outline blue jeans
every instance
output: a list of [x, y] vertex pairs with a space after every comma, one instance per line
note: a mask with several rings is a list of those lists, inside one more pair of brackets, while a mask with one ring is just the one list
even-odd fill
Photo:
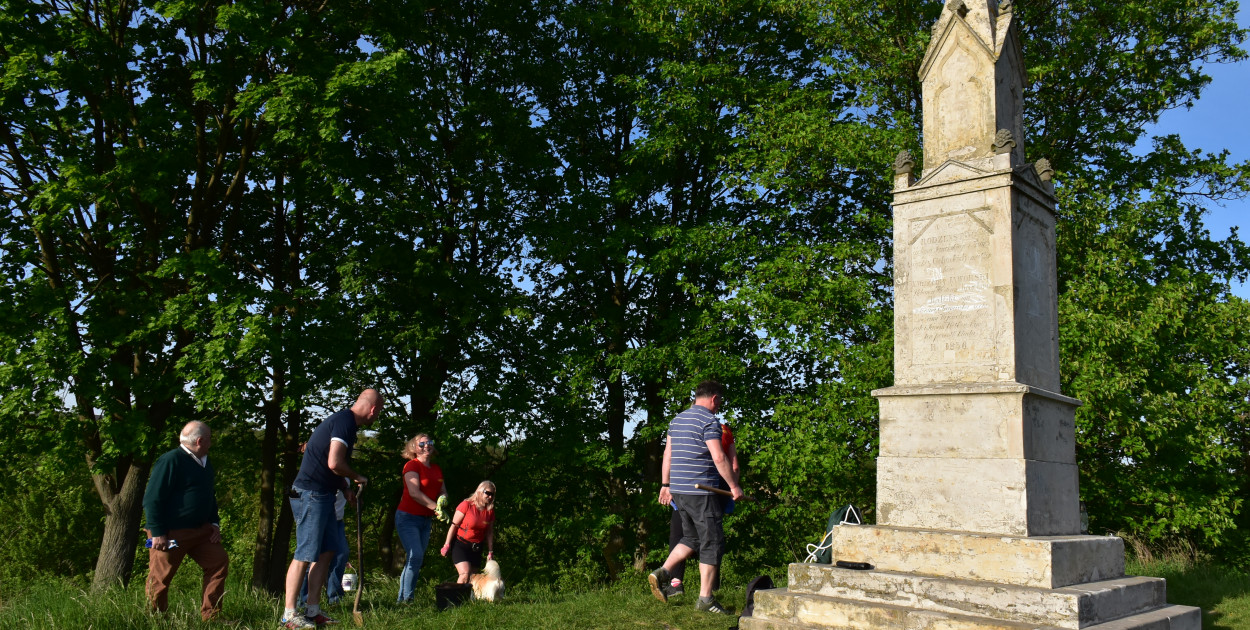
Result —
[[398, 602], [406, 602], [411, 600], [422, 565], [426, 549], [428, 545], [432, 526], [431, 517], [415, 515], [402, 511], [396, 510], [395, 528], [406, 551], [406, 561], [400, 577], [400, 582], [398, 598]]
[[321, 553], [332, 551], [344, 551], [347, 547], [345, 538], [341, 544], [338, 538], [334, 506], [336, 492], [322, 493], [292, 486], [297, 496], [293, 496], [289, 499], [296, 527], [296, 548], [293, 556], [294, 560], [305, 562], [315, 562]]
[[[326, 582], [327, 604], [336, 604], [343, 596], [342, 579], [348, 559], [348, 543], [346, 537], [344, 521], [337, 521], [337, 535], [341, 544], [340, 549], [336, 555], [333, 562], [329, 568]], [[299, 606], [306, 605], [308, 588], [307, 571], [299, 596]]]

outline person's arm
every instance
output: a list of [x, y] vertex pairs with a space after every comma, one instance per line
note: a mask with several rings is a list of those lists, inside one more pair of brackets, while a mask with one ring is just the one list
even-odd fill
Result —
[[736, 450], [736, 443], [731, 443], [724, 449], [726, 457], [730, 462], [731, 468], [740, 481], [741, 476], [741, 472], [739, 464], [739, 459]]
[[435, 501], [426, 496], [421, 490], [419, 472], [411, 471], [404, 474], [405, 487], [409, 496], [420, 505], [434, 511], [437, 507]]
[[671, 446], [672, 442], [670, 438], [666, 443], [662, 459], [661, 474], [661, 486], [658, 501], [661, 505], [668, 506], [672, 503], [672, 498], [670, 489], [671, 459], [672, 455]]
[[[350, 464], [350, 458], [346, 444], [340, 441], [331, 439], [328, 458], [328, 467], [337, 475], [356, 481], [361, 490], [367, 483], [367, 478], [353, 470]], [[350, 484], [347, 489], [350, 490]]]
[[457, 510], [454, 515], [446, 537], [445, 544], [441, 549], [441, 553], [444, 557], [448, 554], [453, 537], [464, 517], [464, 513]]
[[167, 525], [164, 519], [163, 507], [167, 504], [167, 488], [169, 484], [170, 465], [167, 459], [162, 458], [157, 460], [151, 472], [142, 502], [145, 514], [147, 528], [152, 538], [152, 548], [158, 550], [167, 550], [169, 540], [167, 536]]
[[494, 530], [493, 525], [494, 521], [492, 520], [488, 526], [486, 531], [485, 540], [487, 548], [487, 560], [492, 559], [493, 555], [494, 539]]
[[716, 439], [710, 440], [705, 442], [718, 472], [728, 483], [734, 500], [740, 500], [745, 496], [739, 484], [737, 472], [732, 467], [724, 451], [720, 442], [719, 435]]

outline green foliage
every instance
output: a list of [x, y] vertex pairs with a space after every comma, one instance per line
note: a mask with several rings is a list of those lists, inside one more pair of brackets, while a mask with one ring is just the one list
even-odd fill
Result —
[[[363, 386], [381, 387], [392, 404], [356, 454], [356, 466], [374, 481], [364, 503], [370, 566], [394, 558], [390, 517], [400, 491], [400, 444], [419, 430], [435, 436], [453, 500], [487, 477], [499, 484], [499, 543], [520, 578], [546, 579], [560, 591], [583, 591], [659, 560], [665, 551], [668, 511], [654, 501], [663, 433], [699, 379], [725, 381], [749, 492], [760, 498], [729, 519], [730, 573], [740, 578], [801, 558], [832, 508], [850, 502], [872, 513], [878, 412], [870, 391], [892, 383], [891, 183], [888, 166], [900, 148], [920, 155], [920, 63], [941, 3], [784, 0], [482, 3], [144, 3], [112, 6], [15, 0], [0, 4], [0, 188], [6, 207], [0, 226], [0, 453], [56, 511], [41, 515], [37, 498], [14, 497], [22, 530], [77, 531], [73, 545], [91, 546], [129, 473], [142, 475], [185, 419], [207, 419], [218, 432], [219, 501], [236, 576], [258, 561], [255, 585], [282, 572], [281, 498], [309, 429]], [[1181, 538], [1243, 563], [1248, 553], [1247, 306], [1227, 290], [1250, 270], [1250, 253], [1238, 235], [1215, 242], [1201, 225], [1207, 204], [1250, 193], [1250, 166], [1142, 132], [1163, 111], [1193, 103], [1207, 82], [1201, 64], [1245, 59], [1233, 1], [1139, 3], [1086, 0], [1049, 5], [1017, 2], [1029, 75], [1025, 145], [1031, 158], [1048, 157], [1058, 171], [1061, 346], [1065, 392], [1086, 402], [1077, 415], [1083, 492], [1095, 530], [1125, 530], [1154, 541]], [[81, 574], [91, 553], [60, 556], [11, 544], [0, 549], [15, 571]]]

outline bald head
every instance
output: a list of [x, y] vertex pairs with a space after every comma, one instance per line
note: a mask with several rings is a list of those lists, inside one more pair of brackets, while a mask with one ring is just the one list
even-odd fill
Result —
[[180, 443], [198, 456], [202, 457], [206, 456], [211, 445], [211, 430], [207, 424], [199, 421], [191, 421], [184, 426], [180, 434]]
[[351, 410], [355, 417], [358, 426], [371, 426], [384, 407], [384, 397], [377, 391], [370, 388], [363, 391], [358, 397]]

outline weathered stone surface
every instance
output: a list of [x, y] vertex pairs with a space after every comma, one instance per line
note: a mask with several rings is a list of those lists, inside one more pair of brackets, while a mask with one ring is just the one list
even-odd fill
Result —
[[[1019, 178], [1013, 169], [997, 180], [999, 188], [985, 187], [987, 181], [966, 182], [956, 181], [929, 189], [926, 199], [908, 202], [896, 194], [894, 236], [895, 262], [895, 383], [899, 386], [960, 383], [1020, 383], [1056, 393], [1059, 389], [1053, 201], [1018, 191], [1014, 183]], [[950, 163], [942, 168], [944, 173], [958, 170], [961, 166]]]
[[878, 570], [928, 576], [953, 578], [1029, 587], [1054, 588], [1124, 577], [1124, 558], [1123, 541], [1117, 537], [1094, 536], [1015, 537], [880, 526], [842, 526], [834, 534], [831, 551], [835, 559], [868, 562]]
[[796, 563], [789, 567], [789, 592], [793, 594], [812, 594], [852, 601], [885, 604], [958, 615], [968, 615], [1023, 623], [1047, 625], [1075, 629], [1149, 611], [1165, 605], [1165, 581], [1159, 578], [1127, 577], [1056, 589], [1048, 589], [880, 571], [856, 571], [828, 565]]
[[[1057, 630], [1057, 626], [1042, 626], [1030, 623], [1021, 623], [988, 618], [952, 614], [880, 603], [868, 603], [818, 595], [800, 594], [782, 589], [757, 592], [755, 614], [751, 620], [776, 620], [793, 623], [806, 628], [833, 628], [863, 630], [989, 630], [999, 628], [1015, 628], [1035, 630]], [[742, 618], [739, 626], [745, 628], [757, 627], [743, 623], [749, 618]]]
[[[739, 619], [739, 627], [745, 630], [791, 630], [821, 628], [856, 630], [976, 630], [1000, 629], [1057, 630], [1057, 626], [1023, 623], [919, 610], [887, 605], [869, 605], [816, 595], [799, 595], [779, 590], [757, 592], [756, 616]], [[1103, 623], [1079, 626], [1083, 630], [1200, 630], [1201, 612], [1198, 608], [1172, 605]]]
[[895, 387], [874, 391], [880, 402], [880, 452], [882, 456], [905, 457], [1012, 458], [1075, 464], [1074, 399], [1017, 383], [989, 383], [954, 386], [929, 386]]
[[1015, 536], [1043, 536], [1073, 534], [1079, 531], [1078, 472], [1076, 465], [1017, 459], [926, 458], [879, 457], [877, 461], [878, 523], [898, 527], [925, 528]]
[[[960, 0], [965, 10], [959, 10], [951, 2], [934, 26], [932, 39], [920, 71], [923, 88], [924, 136], [925, 169], [933, 168], [948, 160], [968, 160], [993, 155], [995, 138], [999, 129], [1005, 128], [1017, 139], [1023, 138], [1023, 110], [1020, 96], [1023, 91], [1023, 65], [1017, 31], [1012, 25], [1010, 12], [999, 13], [996, 4], [970, 0], [966, 5]], [[1016, 159], [1023, 161], [1023, 148], [1019, 145], [1012, 150]]]

